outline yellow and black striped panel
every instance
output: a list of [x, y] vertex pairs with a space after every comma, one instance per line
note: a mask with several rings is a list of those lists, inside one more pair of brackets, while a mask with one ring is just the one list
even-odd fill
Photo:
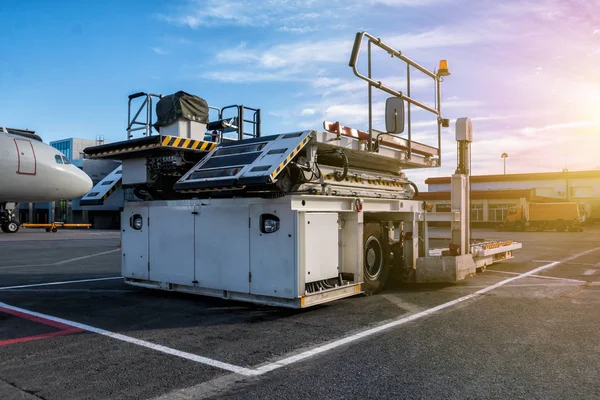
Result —
[[119, 179], [106, 194], [102, 197], [102, 201], [105, 201], [116, 189], [120, 187], [122, 183], [122, 179]]
[[156, 144], [145, 144], [147, 145], [142, 145], [125, 147], [97, 153], [89, 154], [92, 156], [99, 156], [117, 154], [132, 151], [136, 151], [149, 149], [154, 148], [159, 146]]
[[[394, 187], [402, 187], [405, 185], [399, 182], [389, 181], [370, 179], [365, 179], [358, 177], [347, 177], [342, 181], [344, 182], [357, 183], [375, 185], [379, 186]], [[325, 180], [335, 180], [334, 174], [325, 175]]]
[[216, 145], [217, 143], [198, 140], [189, 139], [178, 137], [168, 136], [164, 136], [161, 143], [161, 146], [182, 148], [195, 150], [208, 151], [212, 150]]
[[311, 138], [311, 136], [307, 136], [286, 158], [276, 169], [276, 170], [271, 173], [271, 179], [274, 180], [275, 178], [285, 167], [298, 153], [309, 141]]

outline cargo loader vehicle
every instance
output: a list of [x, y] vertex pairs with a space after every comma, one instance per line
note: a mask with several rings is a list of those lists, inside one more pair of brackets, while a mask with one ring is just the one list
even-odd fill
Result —
[[[471, 242], [469, 226], [469, 174], [472, 125], [467, 117], [456, 121], [458, 165], [452, 180], [452, 213], [431, 213], [426, 202], [415, 200], [417, 186], [406, 176], [406, 171], [419, 168], [433, 168], [441, 166], [441, 130], [450, 124], [441, 114], [441, 81], [449, 72], [443, 59], [438, 70], [432, 72], [365, 31], [357, 35], [349, 64], [356, 76], [366, 81], [369, 92], [369, 132], [325, 121], [322, 129], [295, 131], [263, 136], [260, 127], [260, 110], [240, 105], [221, 108], [210, 106], [203, 98], [183, 92], [165, 96], [141, 93], [130, 96], [127, 140], [87, 148], [83, 151], [91, 158], [123, 160], [119, 170], [107, 183], [100, 182], [82, 201], [101, 202], [107, 195], [106, 187], [116, 184], [134, 192], [137, 199], [125, 201], [121, 216], [121, 268], [126, 283], [134, 286], [190, 293], [291, 308], [303, 308], [363, 293], [375, 293], [383, 288], [391, 272], [411, 282], [458, 282], [495, 262], [510, 259], [522, 243], [486, 241]], [[371, 47], [378, 47], [406, 66], [408, 92], [400, 92], [358, 71], [357, 64], [364, 41], [368, 47], [368, 65], [371, 72]], [[433, 116], [437, 125], [437, 143], [432, 145], [413, 141], [410, 110], [416, 108]], [[452, 238], [450, 248], [439, 251], [429, 248], [428, 221], [452, 221]], [[410, 96], [411, 72], [429, 77], [435, 93], [433, 108]], [[387, 93], [385, 130], [374, 130], [372, 119], [372, 89]], [[152, 100], [156, 100], [157, 123], [152, 124]], [[132, 104], [142, 99], [142, 105], [132, 118]], [[143, 132], [140, 138], [133, 135], [135, 129]], [[406, 138], [399, 136], [408, 127]], [[209, 121], [210, 111], [216, 118]]]

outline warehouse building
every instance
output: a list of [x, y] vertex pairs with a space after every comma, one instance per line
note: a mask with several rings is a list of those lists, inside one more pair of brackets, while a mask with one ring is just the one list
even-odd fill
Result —
[[[471, 220], [475, 226], [492, 226], [504, 220], [507, 214], [509, 207], [534, 202], [558, 202], [571, 201], [580, 203], [580, 207], [588, 222], [594, 222], [600, 220], [600, 170], [580, 171], [566, 171], [560, 172], [512, 174], [500, 175], [480, 175], [471, 177]], [[450, 177], [435, 177], [429, 178], [424, 182], [428, 185], [428, 191], [420, 194], [418, 199], [425, 200], [434, 205], [436, 212], [450, 212]]]

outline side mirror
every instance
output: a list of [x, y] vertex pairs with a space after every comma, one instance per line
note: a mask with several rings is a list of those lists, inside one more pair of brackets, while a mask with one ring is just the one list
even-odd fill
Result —
[[395, 134], [396, 133], [402, 133], [404, 130], [404, 99], [397, 97], [391, 97], [386, 100], [386, 132]]

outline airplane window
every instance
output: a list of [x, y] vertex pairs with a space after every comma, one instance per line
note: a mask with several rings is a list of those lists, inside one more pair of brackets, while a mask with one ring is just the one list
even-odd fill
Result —
[[62, 156], [62, 158], [64, 162], [64, 164], [71, 164], [71, 162], [64, 156]]
[[55, 159], [58, 164], [63, 164], [63, 163], [62, 159], [60, 155], [55, 155]]

